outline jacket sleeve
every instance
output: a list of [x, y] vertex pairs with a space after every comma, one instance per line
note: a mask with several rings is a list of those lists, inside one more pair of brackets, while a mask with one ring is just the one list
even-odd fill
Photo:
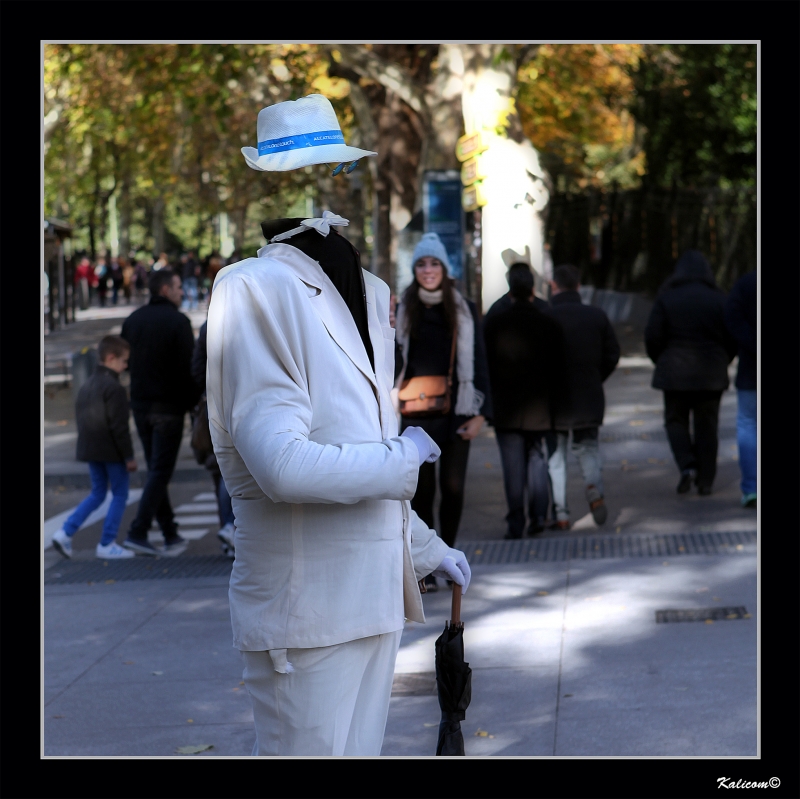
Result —
[[[262, 491], [274, 502], [352, 504], [365, 500], [390, 499], [411, 499], [415, 493], [419, 466], [418, 450], [410, 439], [401, 437], [361, 443], [323, 444], [310, 440], [312, 414], [302, 342], [302, 320], [291, 319], [290, 297], [279, 304], [266, 298], [260, 286], [248, 277], [232, 274], [215, 288], [208, 321], [208, 406], [215, 451], [220, 451], [216, 426], [221, 426]], [[313, 375], [314, 379], [325, 380], [325, 375]]]
[[440, 537], [421, 520], [415, 512], [411, 510], [410, 520], [411, 526], [411, 551], [416, 579], [421, 580], [430, 574], [437, 568], [448, 553], [450, 548]]
[[190, 321], [185, 315], [180, 314], [181, 320], [176, 345], [176, 363], [185, 395], [185, 408], [189, 409], [194, 407], [197, 403], [201, 394], [201, 390], [194, 380], [192, 366], [195, 343]]
[[120, 456], [120, 460], [127, 461], [132, 459], [134, 455], [129, 426], [129, 406], [126, 391], [121, 385], [109, 385], [104, 394], [104, 400], [106, 416], [106, 423], [113, 442]]
[[206, 376], [207, 354], [206, 342], [207, 338], [207, 322], [200, 327], [198, 338], [194, 346], [191, 365], [191, 371], [192, 377], [201, 392], [204, 393], [206, 388]]
[[646, 351], [649, 358], [656, 363], [666, 348], [668, 331], [668, 323], [664, 306], [660, 298], [657, 298], [651, 311], [644, 333]]
[[486, 349], [481, 321], [478, 319], [477, 308], [473, 302], [468, 303], [473, 317], [474, 327], [474, 385], [476, 389], [484, 394], [484, 401], [481, 408], [481, 413], [490, 423], [493, 418], [493, 411], [488, 363]]
[[603, 345], [601, 371], [601, 380], [604, 381], [609, 377], [616, 367], [619, 361], [620, 355], [620, 347], [615, 333], [610, 321], [606, 316], [603, 334]]

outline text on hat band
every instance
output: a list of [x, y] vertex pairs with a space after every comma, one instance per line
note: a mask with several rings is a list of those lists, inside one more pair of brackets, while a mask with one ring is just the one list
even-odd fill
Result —
[[258, 150], [259, 156], [267, 154], [311, 147], [334, 144], [344, 144], [344, 136], [340, 130], [331, 130], [302, 134], [298, 134], [286, 137], [258, 142]]

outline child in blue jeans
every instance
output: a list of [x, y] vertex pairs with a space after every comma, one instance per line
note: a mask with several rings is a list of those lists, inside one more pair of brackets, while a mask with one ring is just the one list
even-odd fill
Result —
[[115, 540], [127, 502], [129, 487], [129, 473], [137, 469], [129, 429], [129, 406], [126, 392], [119, 381], [119, 374], [127, 368], [131, 345], [119, 336], [109, 335], [100, 340], [98, 349], [99, 363], [91, 377], [82, 385], [76, 400], [76, 418], [78, 430], [77, 460], [88, 462], [92, 485], [91, 493], [53, 536], [53, 547], [66, 558], [72, 558], [72, 537], [89, 515], [103, 503], [110, 483], [112, 494], [112, 500], [105, 519], [101, 540], [96, 546], [96, 556], [103, 559], [135, 557], [135, 553], [117, 545]]

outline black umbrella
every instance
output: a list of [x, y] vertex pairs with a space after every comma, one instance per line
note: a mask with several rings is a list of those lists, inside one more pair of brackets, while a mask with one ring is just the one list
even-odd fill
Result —
[[446, 623], [442, 634], [435, 643], [435, 668], [439, 702], [442, 713], [436, 756], [464, 756], [464, 742], [460, 722], [465, 719], [465, 712], [471, 701], [471, 669], [464, 659], [463, 624], [460, 620], [461, 586], [452, 584], [452, 608], [450, 621]]

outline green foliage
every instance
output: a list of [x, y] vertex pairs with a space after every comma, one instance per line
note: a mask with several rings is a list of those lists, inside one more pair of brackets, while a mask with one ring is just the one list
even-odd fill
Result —
[[238, 244], [257, 244], [260, 236], [257, 226], [246, 224], [250, 205], [275, 214], [297, 201], [318, 172], [260, 173], [248, 168], [239, 149], [255, 145], [257, 115], [262, 107], [317, 92], [327, 95], [337, 108], [345, 133], [353, 115], [349, 107], [346, 82], [328, 79], [325, 60], [314, 45], [216, 44], [158, 44], [54, 45], [45, 46], [45, 115], [55, 115], [58, 120], [45, 143], [45, 212], [69, 219], [77, 228], [77, 246], [96, 240], [97, 250], [104, 244], [108, 197], [116, 193], [118, 208], [126, 208], [132, 245], [153, 248], [154, 214], [162, 213], [171, 234], [186, 248], [211, 249], [216, 245], [210, 231], [212, 218], [222, 210], [242, 222], [245, 230], [237, 230]]
[[632, 75], [636, 94], [630, 110], [647, 131], [644, 141], [648, 180], [652, 185], [698, 187], [754, 185], [756, 173], [757, 97], [756, 44], [674, 44], [645, 46], [645, 55]]

